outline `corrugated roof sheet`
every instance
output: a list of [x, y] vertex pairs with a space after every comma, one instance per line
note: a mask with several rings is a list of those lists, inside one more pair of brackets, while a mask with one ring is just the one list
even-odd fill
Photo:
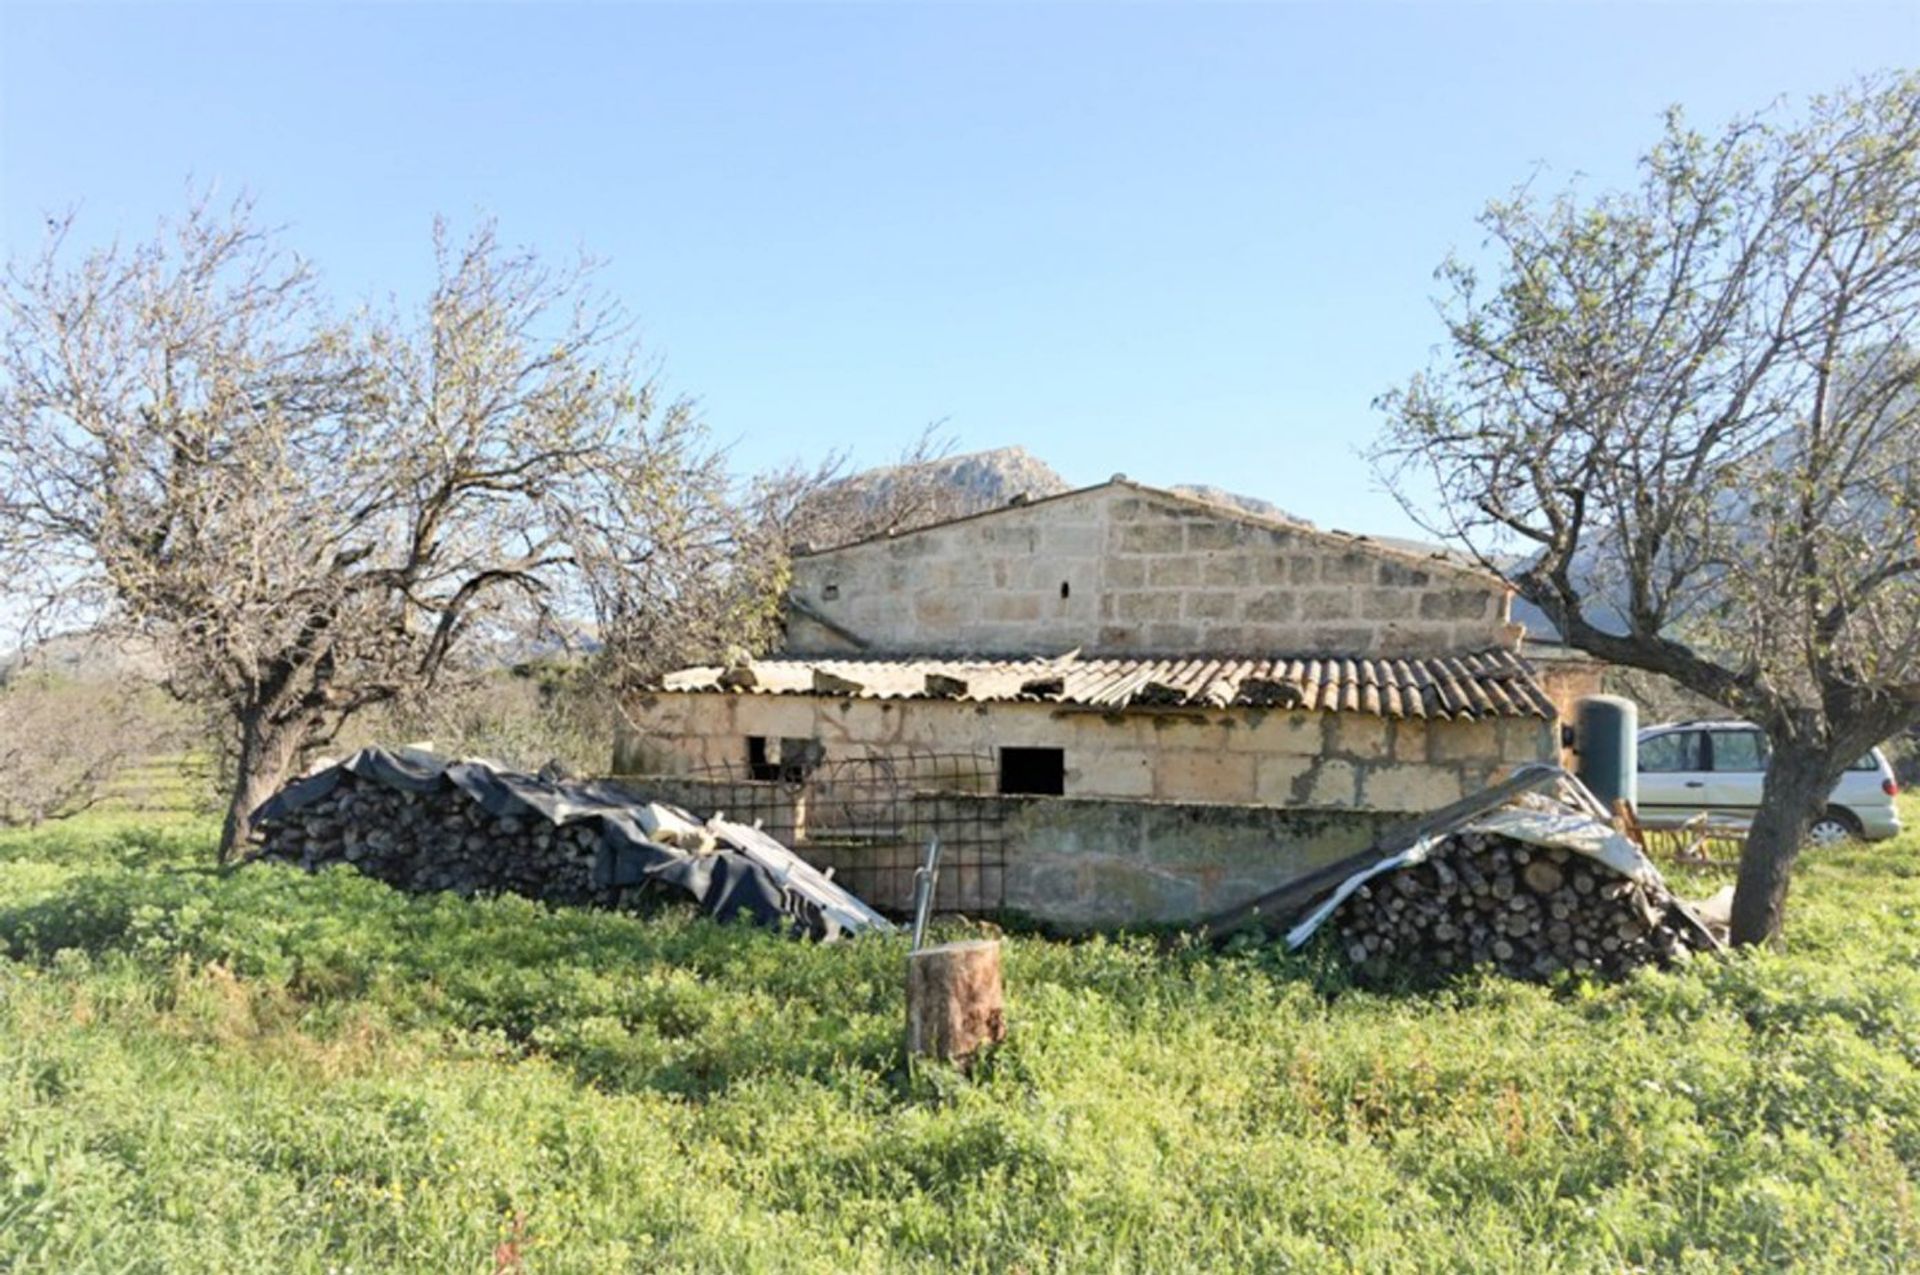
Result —
[[666, 675], [657, 689], [670, 692], [729, 692], [747, 694], [816, 694], [839, 698], [892, 699], [942, 699], [976, 703], [1039, 702], [1098, 709], [1259, 707], [1367, 714], [1390, 718], [1552, 717], [1554, 711], [1525, 660], [1508, 650], [1490, 650], [1477, 653], [1418, 658], [1352, 656], [1140, 658], [1084, 658], [1075, 653], [1052, 658], [992, 659], [913, 657], [842, 659], [773, 659], [734, 668], [694, 667]]

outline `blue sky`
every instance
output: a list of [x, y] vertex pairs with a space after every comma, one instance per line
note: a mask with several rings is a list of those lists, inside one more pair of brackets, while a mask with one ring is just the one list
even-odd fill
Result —
[[1438, 337], [1432, 270], [1450, 248], [1474, 249], [1476, 209], [1544, 164], [1552, 177], [1622, 181], [1670, 101], [1703, 123], [1920, 58], [1920, 4], [1128, 5], [476, 5], [31, 6], [0, 0], [0, 228], [10, 252], [34, 248], [45, 212], [79, 204], [84, 237], [140, 233], [183, 205], [188, 178], [253, 192], [344, 298], [420, 293], [433, 214], [498, 217], [504, 238], [563, 255], [583, 246], [610, 262], [602, 281], [630, 306], [672, 386], [695, 395], [744, 468], [847, 446], [860, 462], [881, 462], [941, 418], [963, 450], [1020, 442], [1080, 483], [1121, 471], [1150, 482], [1205, 482], [1261, 496], [1326, 525], [1391, 533], [1412, 530], [1356, 453], [1379, 427], [1370, 400], [1423, 364]]

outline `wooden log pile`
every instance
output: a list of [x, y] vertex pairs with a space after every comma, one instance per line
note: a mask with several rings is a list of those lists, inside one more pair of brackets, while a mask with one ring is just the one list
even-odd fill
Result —
[[1360, 886], [1328, 919], [1336, 945], [1363, 981], [1380, 981], [1396, 976], [1434, 976], [1484, 964], [1521, 979], [1546, 979], [1562, 971], [1616, 977], [1642, 965], [1681, 963], [1708, 945], [1678, 913], [1673, 897], [1616, 873], [1602, 863], [1564, 848], [1545, 848], [1482, 832], [1459, 832], [1446, 839], [1425, 862], [1377, 876]]
[[398, 790], [345, 773], [332, 793], [265, 827], [261, 857], [294, 863], [310, 870], [342, 862], [400, 888], [414, 891], [511, 892], [561, 903], [616, 903], [622, 891], [594, 888], [592, 872], [601, 832], [591, 819], [559, 827], [536, 815], [495, 816], [453, 787], [427, 793]]

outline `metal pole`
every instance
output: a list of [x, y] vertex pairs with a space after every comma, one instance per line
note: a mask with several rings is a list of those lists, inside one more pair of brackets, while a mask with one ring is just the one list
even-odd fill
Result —
[[937, 882], [937, 865], [940, 845], [938, 836], [934, 835], [929, 838], [925, 863], [915, 871], [915, 888], [912, 950], [917, 951], [921, 949]]

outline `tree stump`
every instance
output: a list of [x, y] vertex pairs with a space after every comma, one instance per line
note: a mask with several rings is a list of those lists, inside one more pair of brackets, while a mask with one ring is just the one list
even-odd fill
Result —
[[966, 1069], [981, 1046], [1001, 1041], [1006, 1034], [1000, 944], [989, 939], [945, 944], [916, 951], [909, 956], [907, 988], [907, 1046], [909, 1053], [956, 1063]]

